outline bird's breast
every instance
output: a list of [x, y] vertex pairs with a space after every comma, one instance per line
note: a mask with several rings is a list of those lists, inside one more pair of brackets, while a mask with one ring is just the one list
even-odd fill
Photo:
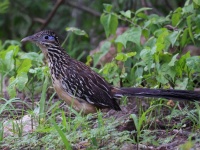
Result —
[[72, 96], [68, 93], [61, 87], [64, 87], [60, 84], [63, 84], [58, 80], [52, 76], [53, 81], [53, 85], [56, 92], [60, 98], [64, 100], [67, 104], [76, 110], [76, 111], [81, 112], [84, 114], [94, 113], [98, 110], [97, 109], [94, 105], [90, 104], [89, 103], [74, 96]]

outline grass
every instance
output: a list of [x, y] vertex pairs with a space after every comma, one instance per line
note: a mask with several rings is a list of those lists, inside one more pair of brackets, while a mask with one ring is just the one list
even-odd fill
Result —
[[[14, 149], [28, 148], [37, 149], [41, 144], [44, 148], [49, 149], [53, 148], [54, 149], [65, 149], [63, 148], [70, 149], [72, 145], [73, 147], [77, 147], [82, 144], [92, 149], [99, 146], [107, 140], [113, 140], [114, 137], [120, 135], [119, 133], [116, 134], [115, 124], [114, 120], [106, 119], [102, 119], [102, 113], [98, 112], [97, 116], [98, 116], [96, 121], [96, 116], [91, 115], [85, 116], [78, 115], [73, 118], [65, 116], [63, 111], [56, 115], [56, 120], [62, 119], [60, 123], [56, 123], [52, 116], [48, 118], [47, 122], [39, 125], [37, 130], [32, 133], [28, 133], [27, 135], [21, 136], [22, 135], [9, 136], [3, 139], [1, 146], [4, 147], [8, 147]], [[97, 125], [97, 127], [93, 128], [94, 125]]]
[[[18, 134], [7, 136], [3, 136], [3, 123], [6, 119], [5, 117], [0, 124], [0, 148], [3, 149], [7, 148], [12, 149], [77, 149], [81, 149], [81, 148], [90, 150], [97, 149], [121, 149], [127, 144], [134, 147], [134, 149], [147, 148], [156, 148], [162, 145], [169, 145], [175, 141], [179, 141], [174, 146], [184, 149], [198, 145], [199, 140], [197, 135], [194, 134], [199, 132], [199, 107], [198, 103], [190, 104], [179, 111], [178, 102], [174, 107], [170, 107], [164, 104], [160, 104], [158, 99], [158, 103], [150, 104], [146, 101], [142, 101], [150, 106], [145, 110], [142, 105], [138, 105], [136, 109], [132, 110], [128, 113], [118, 112], [110, 111], [115, 115], [109, 115], [105, 112], [100, 111], [95, 114], [91, 114], [84, 116], [69, 107], [67, 111], [62, 109], [68, 106], [59, 107], [60, 102], [59, 101], [51, 105], [47, 104], [49, 108], [45, 108], [44, 112], [48, 111], [49, 113], [45, 115], [43, 119], [39, 119], [39, 114], [35, 111], [29, 112], [37, 123], [39, 125], [31, 132], [23, 133], [24, 127], [23, 122], [16, 124], [13, 120], [11, 131]], [[135, 105], [134, 102], [129, 100], [127, 105], [122, 107], [128, 109], [129, 109]], [[5, 104], [15, 107], [11, 104], [16, 99], [11, 99]], [[6, 111], [6, 107], [1, 108], [1, 112]], [[49, 98], [52, 99], [54, 94]], [[192, 109], [188, 106], [193, 106]], [[141, 112], [137, 113], [139, 109]]]

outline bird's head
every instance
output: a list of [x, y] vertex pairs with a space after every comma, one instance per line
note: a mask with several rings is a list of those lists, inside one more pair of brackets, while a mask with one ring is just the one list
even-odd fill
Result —
[[57, 35], [55, 34], [56, 33], [50, 30], [43, 30], [45, 31], [41, 31], [30, 36], [26, 37], [21, 40], [21, 42], [32, 42], [39, 46], [42, 50], [47, 49], [50, 47], [56, 46], [60, 46]]

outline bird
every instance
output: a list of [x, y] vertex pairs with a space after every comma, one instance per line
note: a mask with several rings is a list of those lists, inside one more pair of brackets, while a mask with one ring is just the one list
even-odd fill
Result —
[[113, 109], [120, 112], [121, 108], [116, 100], [124, 96], [131, 97], [150, 97], [170, 99], [178, 100], [193, 101], [200, 101], [200, 93], [196, 91], [183, 90], [165, 89], [150, 89], [146, 88], [124, 87], [116, 87], [107, 82], [104, 78], [94, 71], [88, 66], [82, 62], [75, 59], [69, 56], [61, 46], [58, 37], [54, 31], [50, 30], [44, 30], [31, 35], [26, 37], [21, 40], [21, 42], [31, 42], [36, 44], [42, 51], [50, 69], [50, 73], [52, 81], [53, 86], [56, 92], [60, 98], [77, 111], [83, 114], [95, 113], [100, 109], [106, 108]]

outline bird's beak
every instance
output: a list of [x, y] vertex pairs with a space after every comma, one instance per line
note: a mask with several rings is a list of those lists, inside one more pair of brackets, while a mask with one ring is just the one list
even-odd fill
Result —
[[35, 40], [34, 35], [30, 36], [29, 36], [22, 39], [21, 42], [24, 42], [22, 43], [27, 42], [36, 42], [36, 38]]

